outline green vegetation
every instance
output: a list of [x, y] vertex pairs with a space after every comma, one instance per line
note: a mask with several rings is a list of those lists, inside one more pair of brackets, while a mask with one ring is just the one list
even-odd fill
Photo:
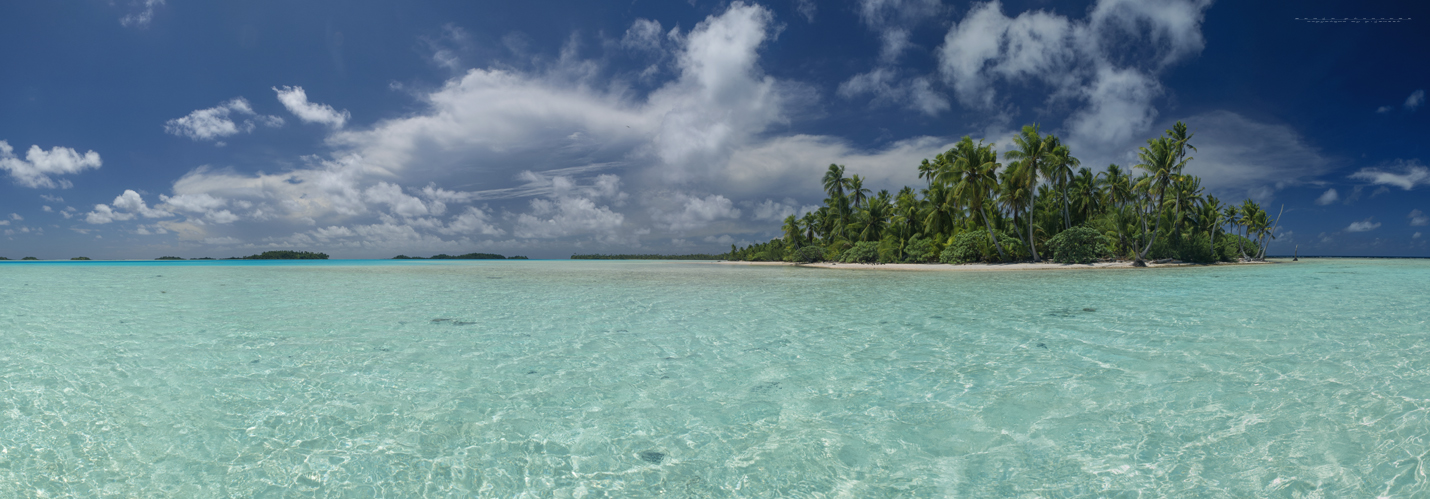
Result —
[[524, 260], [528, 257], [522, 256], [503, 257], [504, 255], [483, 253], [469, 253], [455, 256], [444, 254], [438, 254], [429, 258], [417, 257], [412, 257], [404, 255], [399, 255], [393, 258], [398, 260], [413, 259], [422, 259], [445, 260], [451, 259], [462, 260], [491, 260], [514, 259]]
[[1142, 267], [1147, 260], [1169, 259], [1200, 263], [1261, 260], [1276, 229], [1276, 220], [1249, 198], [1238, 205], [1225, 205], [1214, 196], [1204, 194], [1198, 177], [1182, 173], [1196, 149], [1185, 124], [1178, 122], [1162, 136], [1147, 140], [1131, 170], [1114, 164], [1099, 173], [1083, 167], [1056, 135], [1042, 135], [1036, 125], [1024, 127], [1000, 162], [995, 145], [965, 137], [949, 150], [918, 165], [918, 176], [928, 182], [926, 189], [870, 192], [860, 175], [845, 176], [845, 166], [831, 164], [821, 180], [827, 197], [823, 206], [801, 217], [787, 216], [782, 227], [783, 237], [741, 248], [733, 245], [730, 252], [714, 258], [747, 261], [823, 261], [897, 263], [938, 261], [945, 263], [1040, 261], [1046, 258], [1065, 263], [1089, 263], [1106, 259], [1129, 260]]
[[9, 258], [5, 257], [0, 257], [0, 261], [10, 260]]
[[81, 256], [82, 257], [76, 257], [70, 259], [73, 261], [91, 261], [91, 259], [90, 258]]
[[252, 255], [240, 258], [229, 258], [232, 259], [257, 260], [325, 260], [329, 258], [329, 255], [322, 253], [281, 250], [279, 251], [269, 251], [256, 255]]
[[714, 260], [725, 259], [725, 257], [707, 254], [666, 255], [650, 254], [623, 254], [617, 255], [590, 254], [586, 255], [572, 255], [569, 259], [578, 260]]
[[155, 260], [168, 261], [174, 261], [185, 260], [184, 258], [175, 256], [161, 256]]
[[25, 261], [29, 261], [40, 260], [37, 258], [32, 256], [28, 256], [21, 259], [21, 260]]

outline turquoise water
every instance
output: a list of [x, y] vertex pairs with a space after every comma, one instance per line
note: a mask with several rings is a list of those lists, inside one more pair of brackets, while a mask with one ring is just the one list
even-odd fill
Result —
[[0, 497], [1426, 497], [1430, 428], [1430, 260], [1307, 260], [1295, 264], [1173, 269], [972, 273], [832, 270], [658, 262], [620, 262], [8, 263], [0, 269]]

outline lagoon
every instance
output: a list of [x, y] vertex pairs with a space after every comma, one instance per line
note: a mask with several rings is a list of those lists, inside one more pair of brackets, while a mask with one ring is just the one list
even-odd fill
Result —
[[1143, 269], [980, 272], [906, 272], [607, 261], [0, 262], [0, 489], [6, 496], [281, 497], [1180, 497], [1421, 497], [1430, 493], [1424, 460], [1430, 453], [1430, 260], [1310, 259], [1275, 265]]

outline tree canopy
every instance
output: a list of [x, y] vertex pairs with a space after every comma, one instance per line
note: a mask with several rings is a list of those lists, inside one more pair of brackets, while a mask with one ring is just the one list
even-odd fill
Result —
[[829, 165], [821, 180], [826, 199], [819, 209], [785, 218], [780, 229], [783, 237], [742, 247], [735, 246], [717, 258], [756, 261], [874, 261], [882, 263], [943, 261], [947, 263], [1038, 261], [1048, 256], [1059, 262], [1084, 263], [1101, 259], [1129, 260], [1140, 266], [1147, 260], [1171, 259], [1200, 263], [1263, 259], [1278, 220], [1249, 198], [1234, 206], [1204, 192], [1199, 178], [1183, 173], [1196, 149], [1186, 124], [1179, 122], [1138, 149], [1138, 162], [1129, 169], [1112, 163], [1099, 172], [1085, 167], [1056, 135], [1041, 133], [1037, 125], [1024, 126], [1000, 161], [996, 145], [964, 137], [948, 150], [917, 165], [919, 179], [929, 182], [923, 190], [905, 187], [896, 194], [864, 188], [864, 178], [837, 164]]

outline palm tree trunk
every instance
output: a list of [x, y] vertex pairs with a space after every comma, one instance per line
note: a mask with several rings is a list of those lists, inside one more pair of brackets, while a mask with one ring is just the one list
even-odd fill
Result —
[[1033, 217], [1035, 210], [1036, 196], [1036, 191], [1032, 191], [1030, 195], [1029, 209], [1026, 221], [1028, 228], [1028, 238], [1027, 242], [1029, 247], [1033, 262], [1040, 262], [1041, 260], [1035, 248], [1034, 235], [1034, 228]]
[[997, 238], [994, 233], [986, 215], [986, 210], [982, 207], [980, 202], [980, 207], [979, 211], [982, 216], [991, 240], [992, 240], [999, 255], [1000, 261], [1006, 260], [1006, 257]]
[[[1152, 234], [1149, 238], [1144, 249], [1138, 252], [1136, 260], [1134, 262], [1134, 266], [1145, 266], [1145, 261], [1146, 255], [1150, 250], [1160, 232], [1161, 215], [1160, 208], [1163, 203], [1162, 195], [1159, 195], [1158, 201], [1153, 210], [1153, 214], [1156, 218]], [[1143, 224], [1144, 232], [1146, 229], [1145, 218]]]
[[1066, 181], [1064, 181], [1062, 186], [1063, 196], [1063, 216], [1065, 223], [1065, 230], [1069, 229], [1071, 228], [1068, 205], [1068, 198], [1069, 198]]

